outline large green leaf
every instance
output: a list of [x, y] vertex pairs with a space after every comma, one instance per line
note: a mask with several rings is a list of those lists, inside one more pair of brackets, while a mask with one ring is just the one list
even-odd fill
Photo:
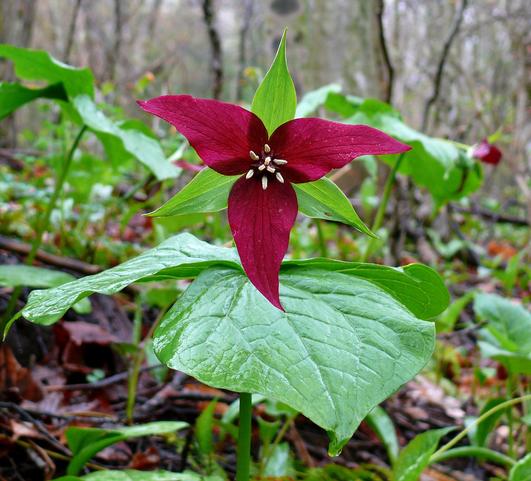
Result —
[[[482, 183], [482, 169], [478, 162], [472, 161], [467, 155], [466, 151], [450, 141], [428, 136], [412, 128], [403, 122], [399, 113], [389, 105], [376, 99], [362, 99], [346, 96], [339, 93], [332, 93], [328, 98], [325, 105], [330, 109], [346, 117], [346, 122], [356, 124], [367, 124], [380, 129], [403, 142], [413, 146], [412, 150], [404, 154], [399, 170], [402, 174], [410, 176], [419, 185], [427, 188], [439, 204], [452, 199], [458, 199], [476, 190]], [[397, 158], [384, 156], [383, 158], [389, 162], [395, 162]]]
[[427, 431], [416, 436], [400, 453], [394, 466], [394, 481], [417, 481], [424, 470], [429, 465], [431, 456], [434, 453], [441, 438], [454, 428], [450, 427], [440, 429]]
[[163, 435], [173, 433], [188, 426], [186, 422], [172, 421], [162, 421], [133, 426], [129, 426], [112, 429], [108, 429], [76, 427], [68, 427], [65, 433], [69, 447], [73, 455], [67, 469], [67, 474], [72, 475], [77, 475], [86, 463], [99, 452], [111, 445], [125, 440], [138, 437]]
[[100, 110], [89, 96], [82, 95], [73, 98], [73, 104], [84, 124], [90, 128], [102, 142], [110, 158], [119, 162], [128, 157], [134, 157], [151, 170], [159, 180], [176, 177], [181, 170], [169, 162], [166, 158], [158, 141], [137, 129], [129, 129], [123, 128], [111, 120]]
[[[131, 283], [196, 277], [201, 271], [214, 265], [223, 265], [240, 269], [239, 257], [235, 249], [216, 247], [201, 241], [189, 234], [180, 234], [167, 240], [154, 249], [149, 250], [137, 257], [104, 272], [74, 281], [57, 288], [32, 292], [22, 313], [30, 321], [46, 325], [54, 323], [76, 302], [95, 292], [109, 295], [119, 291]], [[282, 268], [288, 270], [301, 266], [333, 271], [340, 271], [354, 277], [366, 279], [385, 290], [404, 305], [416, 316], [422, 319], [429, 319], [437, 315], [447, 307], [449, 295], [437, 273], [428, 267], [418, 264], [414, 264], [400, 268], [393, 268], [380, 265], [344, 262], [327, 259], [310, 259], [306, 260], [285, 261]]]
[[481, 339], [479, 345], [483, 356], [495, 359], [502, 363], [512, 372], [519, 373], [531, 374], [531, 328], [531, 314], [525, 308], [495, 294], [477, 294], [474, 301], [474, 311], [479, 318], [487, 321], [486, 327], [480, 331]]
[[280, 125], [294, 118], [296, 110], [297, 101], [295, 87], [287, 66], [286, 51], [286, 31], [284, 31], [276, 56], [269, 70], [257, 90], [253, 99], [251, 109], [262, 121], [270, 135]]
[[161, 217], [195, 213], [217, 212], [226, 208], [229, 194], [232, 186], [239, 176], [225, 176], [207, 167], [198, 173], [193, 179], [168, 201], [149, 215], [155, 217]]
[[46, 51], [28, 49], [6, 44], [0, 44], [0, 57], [6, 58], [12, 61], [14, 66], [17, 77], [25, 80], [44, 81], [49, 84], [62, 84], [67, 95], [71, 99], [79, 95], [83, 95], [94, 96], [94, 78], [90, 69], [86, 68], [76, 68], [65, 64], [55, 59]]
[[387, 292], [369, 281], [340, 272], [300, 267], [281, 274], [281, 299], [286, 312], [274, 308], [250, 283], [241, 271], [219, 268], [207, 270], [200, 275], [163, 319], [154, 336], [154, 349], [160, 359], [172, 368], [182, 371], [209, 385], [239, 392], [259, 393], [290, 405], [330, 433], [330, 453], [337, 454], [370, 410], [415, 375], [429, 361], [434, 345], [434, 325], [420, 320]]
[[73, 304], [95, 292], [110, 295], [137, 281], [185, 278], [192, 278], [204, 269], [216, 264], [222, 264], [239, 267], [239, 260], [234, 250], [218, 248], [201, 241], [188, 234], [182, 234], [171, 238], [161, 244], [157, 248], [149, 250], [137, 257], [109, 270], [68, 283], [53, 289], [33, 291], [30, 295], [27, 303], [22, 312], [23, 316], [35, 323], [49, 325], [57, 321]]
[[523, 458], [518, 461], [512, 468], [509, 474], [509, 481], [531, 481], [531, 452]]
[[292, 184], [296, 192], [300, 210], [304, 214], [310, 217], [323, 219], [337, 221], [347, 224], [368, 235], [374, 237], [374, 235], [369, 228], [365, 225], [356, 212], [348, 199], [335, 183], [327, 178], [323, 178], [313, 182], [298, 184]]
[[303, 117], [307, 117], [314, 113], [320, 107], [324, 105], [331, 94], [341, 92], [341, 85], [334, 83], [319, 88], [305, 94], [298, 104], [296, 110], [295, 116], [298, 118]]
[[0, 82], [0, 120], [4, 118], [14, 111], [25, 104], [30, 102], [38, 98], [46, 98], [60, 100], [68, 100], [62, 83], [53, 84], [43, 88], [27, 88], [18, 83], [4, 83]]
[[[74, 276], [64, 272], [42, 268], [32, 266], [20, 265], [2, 265], [0, 268], [0, 286], [15, 287], [46, 288], [58, 286], [75, 280]], [[91, 311], [91, 306], [88, 300], [84, 299], [73, 306], [76, 311], [80, 313], [85, 314]]]

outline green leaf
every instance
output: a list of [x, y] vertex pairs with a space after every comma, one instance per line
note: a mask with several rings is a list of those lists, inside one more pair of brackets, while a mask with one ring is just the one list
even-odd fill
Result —
[[214, 425], [214, 420], [215, 409], [217, 405], [217, 400], [212, 400], [197, 418], [195, 426], [195, 433], [198, 445], [199, 452], [205, 455], [211, 455], [214, 451], [213, 433]]
[[[501, 409], [490, 415], [478, 425], [475, 428], [469, 436], [471, 443], [475, 445], [475, 446], [486, 447], [489, 436], [496, 426], [501, 417], [503, 417], [507, 411], [507, 409]], [[494, 398], [488, 400], [480, 411], [479, 417], [496, 406], [506, 401], [506, 399], [500, 398]], [[470, 422], [474, 421], [477, 418], [469, 418]]]
[[355, 211], [351, 203], [335, 183], [326, 177], [313, 182], [298, 184], [292, 184], [296, 192], [300, 211], [309, 217], [338, 221], [351, 226], [364, 233], [372, 237], [375, 237], [371, 231], [363, 222]]
[[[21, 265], [2, 265], [0, 268], [0, 286], [12, 287], [12, 288], [20, 286], [34, 288], [44, 288], [55, 287], [77, 279], [72, 275], [64, 272], [31, 266]], [[81, 314], [85, 314], [91, 312], [91, 306], [89, 301], [85, 299], [74, 305], [74, 309]]]
[[417, 481], [424, 470], [429, 464], [431, 455], [434, 453], [441, 438], [455, 428], [452, 427], [427, 431], [417, 436], [401, 451], [394, 467], [394, 481]]
[[139, 130], [122, 128], [112, 121], [101, 112], [91, 98], [85, 94], [74, 98], [73, 103], [83, 122], [93, 131], [103, 144], [109, 157], [114, 158], [121, 163], [124, 157], [134, 157], [151, 170], [158, 180], [176, 177], [181, 170], [170, 163], [166, 158], [158, 141], [145, 134]]
[[57, 321], [73, 304], [95, 292], [110, 295], [137, 281], [157, 280], [196, 277], [202, 270], [216, 264], [223, 264], [239, 268], [239, 260], [235, 250], [218, 248], [201, 241], [189, 234], [181, 234], [167, 240], [154, 249], [149, 250], [137, 257], [104, 272], [77, 280], [52, 289], [32, 291], [22, 312], [23, 316], [27, 319], [38, 324], [49, 325]]
[[229, 194], [232, 186], [239, 176], [225, 176], [207, 167], [201, 171], [173, 197], [160, 207], [148, 215], [155, 217], [163, 217], [194, 213], [216, 212], [226, 208]]
[[27, 103], [39, 98], [45, 98], [61, 100], [68, 100], [62, 83], [55, 84], [42, 88], [28, 88], [16, 83], [6, 83], [0, 82], [0, 120]]
[[295, 117], [299, 118], [302, 117], [307, 117], [314, 113], [320, 107], [324, 105], [331, 94], [341, 92], [341, 87], [339, 84], [333, 83], [319, 88], [305, 94], [297, 106]]
[[164, 317], [154, 336], [154, 349], [160, 359], [170, 367], [189, 374], [205, 384], [238, 392], [258, 393], [289, 405], [329, 432], [331, 454], [337, 454], [370, 410], [415, 375], [429, 361], [434, 345], [434, 325], [420, 320], [387, 292], [369, 281], [339, 272], [298, 267], [281, 274], [281, 297], [286, 313], [273, 307], [249, 282], [244, 274], [233, 269], [211, 269], [202, 273]]
[[466, 307], [473, 299], [475, 295], [475, 291], [470, 291], [461, 297], [454, 300], [446, 310], [441, 314], [437, 320], [437, 333], [452, 332], [457, 321], [462, 312]]
[[45, 81], [49, 84], [62, 84], [67, 95], [71, 99], [79, 95], [83, 95], [94, 96], [94, 78], [90, 69], [86, 68], [76, 68], [65, 64], [55, 59], [46, 51], [27, 49], [6, 44], [0, 44], [0, 57], [6, 58], [12, 61], [15, 69], [15, 73], [19, 78], [27, 80]]
[[161, 435], [173, 433], [188, 426], [186, 422], [161, 421], [163, 422], [154, 422], [136, 426], [130, 426], [113, 429], [70, 427], [65, 431], [68, 445], [71, 450], [73, 455], [67, 469], [67, 474], [72, 475], [77, 475], [86, 463], [100, 451], [111, 445], [128, 439], [152, 435]]
[[531, 453], [528, 453], [525, 457], [521, 459], [514, 465], [509, 474], [509, 481], [531, 481]]
[[365, 420], [369, 426], [379, 438], [386, 450], [391, 463], [393, 465], [399, 454], [399, 444], [395, 427], [392, 420], [384, 409], [377, 405], [367, 416]]
[[59, 478], [53, 481], [225, 481], [216, 476], [204, 476], [194, 473], [186, 471], [181, 473], [175, 473], [161, 470], [153, 471], [125, 470], [116, 471], [114, 470], [104, 470], [91, 473], [82, 477], [68, 476]]
[[478, 317], [487, 321], [486, 327], [480, 331], [481, 340], [479, 344], [482, 354], [486, 357], [494, 359], [504, 364], [511, 372], [527, 374], [531, 374], [531, 337], [529, 333], [531, 329], [531, 314], [522, 306], [514, 303], [509, 300], [493, 294], [479, 294], [475, 296], [474, 311]]
[[288, 477], [293, 480], [296, 473], [294, 465], [294, 459], [288, 443], [281, 443], [274, 446], [270, 455], [264, 468], [264, 477], [278, 479], [282, 477]]
[[297, 101], [295, 87], [287, 66], [286, 51], [286, 31], [284, 31], [276, 56], [269, 70], [257, 90], [253, 99], [251, 109], [263, 122], [270, 136], [278, 126], [294, 118], [296, 110]]

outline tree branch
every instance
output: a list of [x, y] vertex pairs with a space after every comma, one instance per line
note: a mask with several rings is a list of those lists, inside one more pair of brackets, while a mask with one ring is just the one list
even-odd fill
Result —
[[385, 94], [384, 99], [387, 103], [391, 103], [393, 91], [394, 72], [394, 68], [391, 62], [384, 31], [383, 17], [385, 5], [385, 0], [378, 0], [378, 4], [376, 8], [378, 35], [382, 55], [387, 72], [387, 76], [384, 88]]
[[203, 15], [211, 45], [212, 57], [211, 69], [213, 77], [213, 98], [219, 99], [221, 95], [223, 84], [222, 54], [220, 37], [214, 23], [214, 14], [212, 6], [212, 0], [203, 0], [202, 5]]

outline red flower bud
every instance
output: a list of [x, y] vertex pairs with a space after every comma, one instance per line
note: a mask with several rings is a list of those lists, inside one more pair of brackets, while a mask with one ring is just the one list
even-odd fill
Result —
[[502, 157], [502, 152], [494, 144], [490, 144], [487, 139], [483, 139], [480, 143], [474, 146], [472, 152], [472, 156], [480, 161], [488, 164], [497, 165], [500, 161]]

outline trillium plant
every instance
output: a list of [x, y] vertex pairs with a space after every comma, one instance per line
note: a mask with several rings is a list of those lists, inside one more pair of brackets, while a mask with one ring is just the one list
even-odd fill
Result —
[[337, 455], [367, 415], [398, 388], [416, 375], [430, 359], [436, 338], [433, 319], [448, 306], [448, 293], [436, 271], [416, 263], [399, 268], [359, 262], [345, 262], [327, 258], [285, 260], [291, 230], [300, 211], [310, 217], [345, 223], [368, 235], [374, 235], [363, 223], [342, 191], [325, 175], [363, 155], [402, 154], [411, 148], [373, 127], [333, 122], [316, 118], [296, 118], [296, 94], [286, 61], [284, 34], [273, 63], [256, 92], [250, 111], [237, 105], [183, 95], [170, 95], [138, 102], [142, 109], [169, 122], [186, 138], [206, 165], [184, 188], [151, 215], [162, 216], [219, 211], [228, 207], [228, 219], [237, 249], [213, 246], [185, 233], [178, 234], [136, 258], [101, 273], [46, 290], [32, 291], [22, 315], [33, 322], [48, 325], [60, 320], [65, 311], [94, 292], [110, 295], [130, 284], [189, 278], [194, 281], [162, 318], [153, 335], [153, 347], [159, 359], [169, 367], [185, 373], [210, 386], [240, 393], [236, 480], [248, 481], [251, 469], [250, 448], [252, 421], [252, 394], [258, 394], [276, 402], [284, 403], [326, 430], [330, 439], [329, 454]]

